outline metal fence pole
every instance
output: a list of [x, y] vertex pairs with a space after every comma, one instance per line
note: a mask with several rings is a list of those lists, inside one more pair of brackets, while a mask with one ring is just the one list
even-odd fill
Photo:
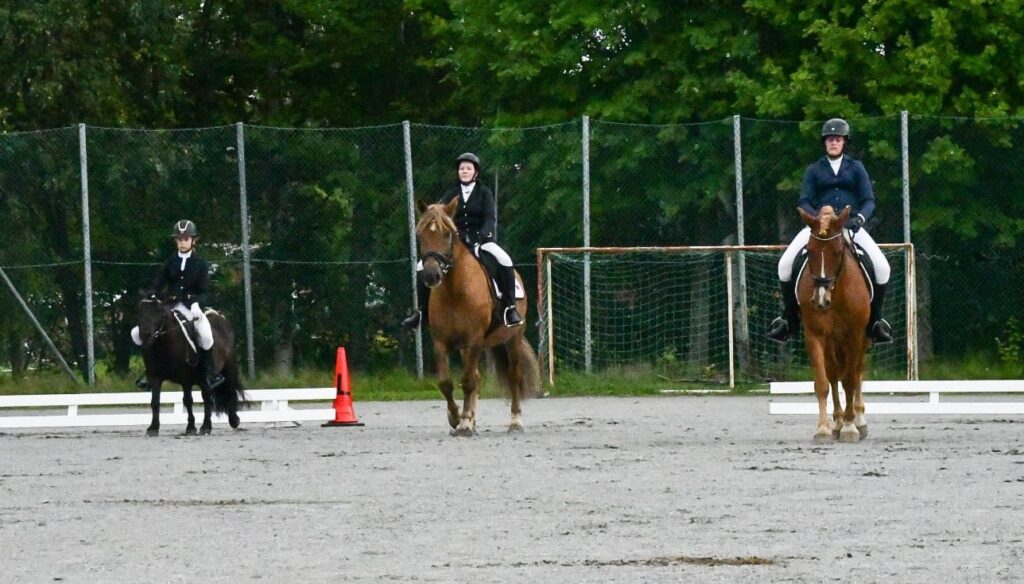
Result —
[[31, 310], [11, 281], [4, 270], [0, 267], [0, 279], [2, 279], [23, 310], [26, 314], [37, 331], [42, 337], [55, 358], [72, 380], [81, 385], [82, 381], [69, 366], [64, 358]]
[[[737, 353], [742, 367], [746, 369], [749, 357], [749, 330], [747, 288], [745, 265], [745, 251], [741, 250], [737, 254], [736, 302], [739, 308], [734, 314], [736, 323], [730, 322], [730, 335], [736, 330], [735, 342], [739, 345]], [[733, 115], [734, 149], [735, 199], [736, 215], [737, 245], [745, 246], [745, 226], [743, 188], [741, 119], [739, 115]], [[730, 369], [730, 387], [734, 387], [735, 379], [735, 369]], [[731, 360], [734, 348], [730, 346]], [[734, 300], [730, 299], [730, 308]]]
[[243, 260], [243, 282], [247, 348], [248, 378], [250, 382], [255, 379], [254, 334], [252, 300], [251, 258], [250, 235], [249, 229], [250, 225], [247, 202], [247, 184], [245, 170], [244, 123], [238, 122], [236, 126], [236, 149], [237, 153], [240, 205], [241, 241]]
[[[416, 223], [414, 199], [415, 195], [413, 177], [411, 138], [411, 126], [409, 121], [403, 121], [403, 146], [404, 150], [407, 194], [407, 210], [409, 234], [409, 247], [413, 306], [418, 307], [417, 278], [416, 267], [417, 259], [415, 225]], [[423, 347], [422, 330], [428, 324], [422, 321], [420, 326], [415, 331], [416, 362], [417, 377], [423, 380]]]
[[79, 131], [79, 145], [82, 215], [84, 277], [84, 293], [86, 329], [87, 369], [87, 382], [91, 385], [95, 385], [95, 355], [93, 309], [93, 295], [91, 261], [91, 238], [89, 216], [89, 190], [86, 133], [86, 127], [84, 123], [80, 123], [78, 127]]
[[[590, 247], [591, 243], [590, 232], [590, 118], [585, 114], [582, 119], [582, 143], [583, 219], [583, 247]], [[586, 253], [584, 257], [584, 341], [584, 354], [585, 370], [588, 374], [592, 373], [591, 303], [591, 273], [590, 254]]]
[[911, 243], [910, 224], [910, 188], [909, 165], [909, 127], [908, 112], [904, 110], [900, 113], [901, 125], [901, 148], [902, 170], [903, 225], [904, 229], [903, 243]]

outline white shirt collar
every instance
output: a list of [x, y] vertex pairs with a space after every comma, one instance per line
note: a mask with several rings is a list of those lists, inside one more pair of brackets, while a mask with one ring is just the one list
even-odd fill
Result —
[[829, 163], [835, 175], [837, 175], [842, 162], [845, 155], [841, 154], [838, 158], [834, 159], [828, 158]]
[[194, 250], [190, 250], [189, 252], [184, 253], [180, 252], [180, 251], [176, 253], [181, 260], [180, 268], [183, 272], [187, 261], [191, 256]]
[[460, 184], [461, 188], [463, 202], [467, 201], [475, 186], [475, 181], [467, 184]]

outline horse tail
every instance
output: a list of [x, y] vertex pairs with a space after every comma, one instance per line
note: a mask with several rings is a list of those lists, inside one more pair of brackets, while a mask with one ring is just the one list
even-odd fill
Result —
[[534, 351], [524, 336], [519, 336], [517, 340], [512, 341], [517, 343], [519, 356], [518, 367], [521, 378], [520, 387], [512, 387], [509, 380], [510, 364], [508, 349], [505, 344], [497, 346], [489, 350], [494, 361], [498, 379], [501, 386], [505, 392], [510, 394], [514, 391], [518, 392], [520, 399], [526, 399], [540, 394], [541, 386], [541, 380], [539, 362]]
[[234, 359], [229, 359], [221, 370], [225, 381], [213, 391], [213, 404], [215, 412], [221, 414], [235, 413], [248, 401], [242, 385], [237, 364]]

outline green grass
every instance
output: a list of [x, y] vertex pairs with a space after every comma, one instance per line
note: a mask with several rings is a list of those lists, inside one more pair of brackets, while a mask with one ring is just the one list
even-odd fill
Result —
[[[720, 383], [685, 381], [669, 378], [650, 366], [609, 370], [593, 376], [571, 371], [557, 373], [555, 386], [546, 388], [552, 397], [589, 396], [637, 396], [658, 395], [664, 390], [729, 390], [728, 386]], [[403, 369], [383, 372], [353, 372], [351, 382], [354, 399], [360, 401], [436, 400], [441, 398], [432, 371], [422, 381]], [[123, 392], [138, 391], [133, 383], [137, 373], [126, 378], [121, 378], [106, 371], [97, 371], [97, 384], [91, 387], [73, 382], [68, 376], [59, 371], [31, 372], [18, 381], [0, 372], [0, 395], [13, 395], [86, 392]], [[1019, 364], [1004, 363], [987, 356], [973, 355], [957, 361], [930, 362], [920, 365], [920, 379], [1015, 379], [1024, 377], [1024, 371]], [[333, 370], [302, 369], [284, 377], [269, 372], [258, 375], [255, 381], [244, 383], [249, 388], [330, 387], [335, 383]], [[481, 388], [481, 397], [499, 397], [503, 395], [494, 379], [485, 373]], [[742, 383], [733, 390], [736, 395], [767, 389], [767, 383]], [[811, 378], [808, 372], [794, 372], [794, 378]], [[456, 369], [453, 373], [457, 386], [459, 373]], [[168, 390], [177, 391], [177, 386], [168, 384]], [[880, 374], [868, 374], [869, 379]], [[457, 388], [457, 397], [462, 395]]]

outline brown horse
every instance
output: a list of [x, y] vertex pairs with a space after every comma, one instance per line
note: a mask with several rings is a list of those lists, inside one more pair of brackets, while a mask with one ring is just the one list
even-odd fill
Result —
[[147, 429], [147, 436], [158, 436], [160, 426], [160, 392], [163, 381], [167, 380], [181, 385], [183, 392], [183, 403], [187, 412], [186, 435], [195, 435], [197, 431], [193, 411], [192, 386], [201, 385], [205, 418], [197, 433], [205, 435], [212, 431], [212, 412], [227, 414], [231, 428], [237, 428], [240, 422], [238, 411], [240, 404], [245, 402], [245, 396], [239, 377], [235, 354], [233, 329], [225, 317], [214, 311], [207, 312], [214, 337], [213, 354], [214, 369], [223, 372], [225, 381], [212, 391], [206, 390], [201, 382], [194, 342], [185, 332], [185, 317], [175, 313], [172, 302], [165, 302], [148, 295], [138, 303], [138, 322], [147, 382], [151, 392], [152, 423]]
[[[824, 206], [816, 218], [802, 209], [798, 209], [802, 219], [811, 229], [807, 247], [808, 259], [797, 284], [797, 297], [800, 302], [806, 349], [814, 375], [814, 386], [819, 408], [818, 424], [814, 442], [830, 442], [837, 437], [844, 442], [855, 442], [866, 436], [867, 432], [861, 388], [867, 350], [870, 342], [866, 333], [870, 312], [870, 292], [855, 256], [849, 232], [843, 228], [852, 210], [848, 206], [837, 216], [831, 206]], [[834, 407], [832, 427], [828, 422], [826, 400], [830, 387]], [[845, 390], [846, 408], [840, 406], [839, 381]]]
[[[507, 431], [522, 431], [520, 401], [540, 388], [539, 366], [535, 353], [524, 337], [525, 326], [509, 328], [500, 323], [491, 325], [496, 302], [490, 290], [490, 280], [481, 264], [460, 240], [452, 217], [456, 211], [458, 200], [454, 199], [449, 205], [417, 203], [421, 215], [416, 231], [423, 267], [418, 277], [430, 290], [427, 318], [435, 352], [439, 387], [447, 403], [448, 419], [453, 435], [466, 436], [475, 434], [480, 356], [487, 350], [494, 359], [500, 383], [511, 397], [511, 420]], [[456, 349], [460, 352], [463, 369], [461, 381], [464, 398], [461, 414], [454, 397], [449, 365], [449, 353]], [[526, 317], [527, 303], [524, 298], [516, 303], [520, 314]]]

